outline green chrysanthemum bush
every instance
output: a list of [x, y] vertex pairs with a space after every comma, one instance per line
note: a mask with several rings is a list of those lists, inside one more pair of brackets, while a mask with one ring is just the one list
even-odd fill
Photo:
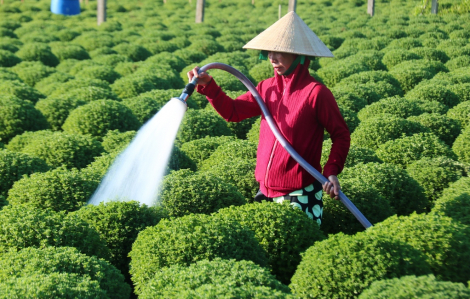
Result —
[[378, 83], [383, 82], [387, 83], [391, 85], [398, 91], [402, 92], [399, 81], [389, 73], [385, 71], [365, 71], [367, 72], [362, 72], [354, 74], [342, 80], [341, 83], [348, 84], [352, 84], [356, 83], [357, 84]]
[[173, 145], [173, 147], [169, 162], [168, 162], [166, 174], [168, 174], [171, 170], [175, 170], [188, 169], [192, 171], [196, 171], [197, 167], [193, 160], [188, 156], [185, 152], [181, 151], [179, 147], [175, 145]]
[[373, 102], [378, 100], [379, 96], [374, 92], [366, 92], [369, 91], [366, 87], [357, 85], [344, 85], [340, 83], [331, 89], [336, 101], [340, 107], [342, 107], [356, 113], [361, 110], [367, 105], [369, 101]]
[[449, 117], [435, 113], [430, 114], [428, 113], [424, 113], [417, 116], [412, 116], [407, 119], [411, 121], [417, 122], [430, 129], [431, 132], [437, 136], [449, 146], [452, 146], [455, 140], [460, 133], [461, 132], [460, 125], [457, 120], [449, 118]]
[[21, 59], [11, 52], [9, 51], [0, 49], [0, 67], [10, 67], [14, 66], [22, 61]]
[[221, 209], [212, 216], [218, 218], [232, 219], [237, 221], [254, 232], [256, 238], [267, 254], [270, 266], [273, 272], [280, 281], [288, 284], [298, 265], [301, 259], [300, 254], [315, 243], [325, 238], [317, 223], [308, 218], [303, 211], [286, 203], [282, 204], [267, 202], [259, 203], [247, 204], [237, 207], [233, 206], [229, 208]]
[[233, 205], [241, 205], [245, 203], [243, 195], [238, 191], [236, 187], [228, 183], [211, 173], [195, 173], [188, 169], [183, 169], [178, 171], [172, 172], [164, 178], [159, 198], [161, 206], [167, 210], [170, 216], [179, 217], [193, 213], [208, 214], [218, 211], [219, 209]]
[[455, 182], [450, 184], [448, 188], [444, 189], [442, 196], [435, 201], [433, 209], [432, 208], [431, 213], [442, 214], [446, 216], [450, 217], [455, 221], [459, 222], [465, 225], [470, 225], [470, 180], [468, 177], [464, 177], [459, 180]]
[[399, 64], [405, 61], [412, 60], [417, 60], [422, 58], [421, 56], [411, 51], [404, 49], [396, 48], [388, 51], [384, 55], [382, 60], [388, 69], [390, 69]]
[[432, 273], [423, 253], [403, 242], [393, 240], [388, 236], [374, 236], [364, 233], [348, 236], [340, 233], [332, 236], [325, 240], [316, 243], [302, 254], [302, 260], [295, 273], [289, 286], [294, 294], [301, 298], [355, 298], [374, 281], [408, 275], [423, 275]]
[[359, 120], [363, 121], [367, 119], [375, 117], [380, 114], [385, 113], [399, 117], [406, 118], [410, 116], [420, 115], [423, 112], [417, 104], [404, 98], [400, 97], [393, 97], [389, 98], [384, 98], [377, 102], [371, 104], [367, 106], [358, 113]]
[[15, 73], [9, 69], [8, 68], [0, 67], [0, 80], [3, 81], [7, 81], [5, 80], [12, 81], [20, 81], [21, 83], [21, 80], [16, 73]]
[[410, 164], [425, 157], [429, 157], [444, 156], [453, 159], [457, 158], [456, 157], [453, 151], [442, 141], [435, 135], [431, 133], [419, 133], [411, 136], [407, 136], [393, 140], [388, 141], [384, 144], [380, 145], [376, 152], [378, 157], [387, 163], [394, 164], [399, 166], [405, 168]]
[[469, 280], [470, 274], [470, 253], [468, 250], [470, 243], [468, 237], [469, 227], [444, 216], [429, 214], [413, 214], [409, 216], [393, 216], [369, 229], [365, 233], [372, 237], [385, 237], [391, 240], [400, 241], [408, 244], [426, 255], [426, 259], [431, 268], [434, 275], [439, 279], [465, 283]]
[[470, 126], [466, 126], [468, 127], [464, 130], [462, 132], [456, 139], [452, 147], [453, 152], [457, 155], [458, 159], [460, 162], [469, 164], [470, 162], [470, 150], [469, 152], [470, 144]]
[[180, 72], [187, 64], [183, 59], [183, 58], [173, 52], [172, 53], [168, 52], [162, 52], [160, 53], [152, 56], [147, 59], [146, 58], [146, 62], [149, 62], [161, 64], [166, 64], [170, 65], [172, 69], [177, 70], [175, 71]]
[[98, 100], [80, 107], [72, 111], [66, 120], [63, 126], [63, 131], [74, 134], [89, 134], [96, 137], [101, 138], [110, 130], [118, 130], [122, 132], [132, 130], [137, 130], [141, 125], [130, 109], [118, 102], [110, 100]]
[[419, 100], [436, 101], [441, 103], [449, 107], [449, 108], [453, 107], [459, 103], [459, 98], [448, 86], [436, 84], [436, 82], [423, 82], [414, 88], [406, 94], [406, 98], [411, 100], [415, 99]]
[[60, 60], [58, 61], [63, 61], [67, 59], [74, 59], [81, 60], [90, 59], [90, 56], [86, 50], [82, 47], [78, 45], [71, 44], [66, 42], [65, 43], [61, 43], [63, 42], [55, 44], [55, 43], [51, 45], [51, 50], [54, 55]]
[[287, 286], [283, 285], [266, 269], [261, 267], [250, 261], [246, 261], [226, 260], [218, 258], [211, 261], [205, 260], [201, 260], [187, 267], [178, 265], [174, 265], [163, 269], [155, 274], [155, 277], [151, 278], [143, 290], [139, 298], [280, 298], [288, 298], [290, 291]]
[[48, 128], [48, 124], [41, 112], [34, 108], [33, 104], [31, 102], [23, 100], [13, 96], [4, 95], [0, 95], [0, 140], [7, 143], [13, 137], [26, 131], [34, 131]]
[[[346, 195], [361, 212], [373, 225], [382, 221], [396, 213], [390, 202], [381, 195], [379, 190], [365, 183], [359, 178], [349, 178], [347, 179], [341, 179], [341, 189]], [[362, 225], [350, 211], [346, 208], [344, 204], [324, 193], [323, 198], [324, 205], [322, 223], [321, 227], [322, 231], [329, 235], [338, 233], [340, 232], [351, 235], [364, 230]]]
[[82, 78], [78, 79], [73, 79], [63, 83], [58, 84], [55, 88], [56, 89], [49, 94], [50, 97], [57, 96], [62, 96], [75, 89], [87, 87], [98, 87], [103, 89], [110, 90], [111, 89], [108, 82], [102, 80], [96, 79], [91, 79]]
[[[365, 163], [374, 162], [381, 163], [382, 161], [380, 160], [372, 149], [357, 146], [353, 144], [350, 146], [348, 154], [345, 163], [344, 167], [346, 168], [351, 167], [359, 163]], [[331, 139], [327, 139], [323, 141], [322, 149], [321, 164], [323, 167], [327, 163], [330, 153], [332, 145]]]
[[132, 141], [136, 134], [136, 131], [133, 131], [121, 132], [118, 130], [110, 130], [103, 138], [102, 144], [105, 151], [109, 153], [110, 152], [119, 151], [123, 149]]
[[5, 149], [0, 149], [0, 195], [7, 197], [8, 190], [13, 186], [13, 183], [21, 179], [25, 175], [29, 175], [35, 173], [45, 172], [45, 171], [49, 170], [49, 166], [41, 159], [24, 154], [10, 151]]
[[32, 87], [36, 85], [40, 81], [46, 78], [57, 71], [52, 67], [43, 65], [41, 62], [24, 61], [11, 68], [20, 78], [23, 82]]
[[461, 83], [459, 84], [454, 84], [449, 86], [452, 92], [453, 92], [458, 96], [460, 103], [470, 101], [470, 83]]
[[60, 86], [61, 83], [64, 83], [69, 81], [75, 78], [75, 77], [66, 73], [60, 71], [56, 71], [47, 77], [42, 79], [38, 82], [36, 83], [34, 88], [45, 95], [49, 95], [54, 92], [56, 87]]
[[442, 63], [424, 60], [410, 60], [401, 63], [395, 66], [391, 69], [389, 73], [395, 77], [400, 83], [402, 88], [405, 93], [413, 89], [417, 84], [426, 79], [430, 79], [436, 75], [440, 71], [446, 71], [445, 67]]
[[0, 298], [4, 299], [8, 298], [43, 299], [50, 298], [56, 296], [62, 298], [78, 298], [91, 299], [95, 298], [104, 299], [110, 298], [106, 294], [100, 287], [97, 281], [93, 281], [88, 277], [75, 274], [65, 273], [56, 273], [47, 274], [33, 274], [27, 277], [18, 277], [12, 278], [0, 283]]
[[166, 213], [160, 208], [146, 206], [134, 201], [127, 202], [121, 201], [109, 201], [111, 202], [101, 203], [97, 206], [91, 205], [87, 205], [83, 207], [75, 213], [78, 217], [86, 222], [100, 234], [101, 239], [105, 241], [110, 251], [110, 257], [109, 261], [127, 278], [129, 278], [129, 266], [130, 259], [128, 255], [134, 242], [137, 237], [138, 233], [147, 227], [156, 225], [162, 218], [166, 217]]
[[266, 79], [270, 78], [274, 76], [274, 71], [272, 65], [268, 62], [262, 62], [260, 63], [255, 65], [249, 72], [249, 73], [254, 80], [259, 83], [260, 82]]
[[407, 168], [407, 172], [425, 189], [425, 194], [432, 203], [441, 196], [442, 192], [449, 184], [458, 180], [466, 174], [465, 166], [447, 157], [436, 157], [430, 158], [426, 157], [410, 164]]
[[107, 33], [90, 32], [81, 35], [73, 40], [73, 42], [80, 45], [86, 49], [87, 51], [91, 51], [102, 47], [113, 47], [115, 44], [111, 35]]
[[360, 178], [367, 185], [377, 190], [379, 195], [383, 196], [390, 204], [398, 215], [407, 215], [415, 211], [419, 213], [424, 212], [429, 205], [429, 201], [424, 194], [424, 189], [403, 169], [394, 165], [383, 163], [371, 163], [366, 164], [360, 163], [352, 167], [345, 168], [341, 174], [339, 179], [356, 179]]
[[64, 166], [68, 168], [82, 168], [89, 164], [93, 159], [94, 157], [99, 155], [103, 152], [103, 148], [101, 144], [91, 136], [86, 136], [70, 134], [62, 132], [56, 132], [52, 134], [46, 134], [29, 139], [21, 151], [24, 153], [41, 158], [49, 165], [55, 167]]
[[438, 298], [461, 299], [470, 297], [470, 290], [464, 284], [437, 280], [434, 275], [420, 276], [417, 277], [413, 275], [414, 276], [405, 276], [398, 278], [389, 279], [373, 282], [371, 286], [360, 295], [358, 299], [371, 299], [388, 298], [392, 299], [409, 298]]
[[200, 51], [198, 50], [185, 48], [183, 49], [179, 49], [173, 52], [172, 53], [180, 57], [184, 60], [186, 67], [186, 65], [190, 65], [201, 62], [202, 61], [208, 57], [207, 55]]
[[444, 63], [446, 63], [449, 59], [449, 58], [445, 52], [441, 50], [436, 49], [427, 47], [418, 47], [416, 48], [410, 49], [411, 52], [416, 54], [425, 59], [433, 61], [438, 61]]
[[97, 79], [105, 81], [110, 83], [111, 84], [121, 77], [121, 75], [119, 74], [110, 67], [108, 66], [89, 66], [91, 67], [86, 67], [84, 68], [80, 71], [75, 74], [76, 78], [80, 78]]
[[28, 43], [21, 47], [20, 50], [15, 54], [24, 61], [37, 61], [41, 62], [45, 65], [53, 67], [58, 66], [59, 62], [58, 58], [52, 53], [51, 48], [47, 44], [39, 43]]
[[[112, 298], [127, 299], [130, 295], [130, 289], [129, 285], [125, 283], [123, 275], [113, 266], [103, 259], [93, 256], [85, 255], [75, 248], [69, 247], [54, 247], [48, 246], [40, 249], [36, 248], [26, 248], [16, 252], [10, 252], [3, 255], [7, 258], [0, 261], [1, 268], [0, 273], [0, 282], [4, 283], [13, 278], [22, 278], [26, 280], [30, 276], [41, 275], [68, 274], [88, 279], [98, 284], [99, 289], [106, 294], [104, 298]], [[77, 298], [73, 296], [69, 298]]]
[[157, 88], [153, 82], [148, 77], [136, 75], [130, 75], [117, 80], [116, 80], [112, 86], [112, 90], [122, 99], [134, 97], [138, 96], [140, 94]]
[[207, 170], [218, 165], [223, 161], [230, 161], [237, 158], [248, 159], [252, 159], [256, 158], [257, 145], [251, 141], [245, 140], [236, 140], [222, 144], [211, 154], [209, 158], [203, 161], [200, 168], [202, 170]]
[[62, 98], [58, 96], [40, 100], [36, 103], [35, 108], [41, 112], [44, 116], [49, 124], [50, 128], [54, 131], [60, 131], [65, 121], [69, 115], [71, 111], [82, 105], [86, 104], [86, 102], [82, 100], [72, 97]]
[[177, 139], [180, 143], [184, 143], [189, 141], [198, 139], [203, 138], [207, 136], [213, 137], [220, 136], [232, 136], [233, 134], [228, 127], [226, 123], [220, 116], [216, 115], [211, 111], [203, 110], [188, 110], [185, 115], [182, 122], [180, 129], [178, 133]]
[[38, 131], [27, 131], [21, 134], [22, 135], [17, 135], [13, 138], [11, 140], [6, 146], [6, 148], [12, 151], [21, 152], [28, 145], [33, 142], [34, 139], [47, 137], [54, 134], [52, 133], [55, 133], [49, 130], [40, 130]]
[[96, 231], [85, 222], [73, 215], [68, 215], [64, 212], [55, 212], [49, 209], [39, 209], [32, 205], [22, 204], [20, 205], [9, 205], [4, 207], [0, 212], [0, 219], [3, 224], [0, 230], [0, 252], [5, 253], [9, 251], [17, 251], [27, 247], [42, 248], [49, 246], [66, 246], [75, 247], [82, 253], [89, 255], [107, 259], [109, 256], [109, 251], [104, 242]]
[[186, 142], [181, 145], [180, 149], [191, 159], [196, 163], [198, 168], [202, 167], [202, 162], [210, 157], [211, 154], [221, 145], [235, 140], [235, 136], [221, 136], [213, 137], [207, 136], [204, 138], [198, 139]]
[[399, 117], [388, 114], [382, 114], [375, 117], [367, 119], [361, 122], [354, 132], [351, 135], [351, 142], [357, 146], [369, 148], [376, 150], [378, 147], [387, 142], [394, 139], [399, 138], [403, 135], [408, 136], [415, 134], [415, 133], [428, 132], [429, 129], [416, 122], [413, 122]]
[[129, 254], [131, 258], [130, 270], [136, 293], [139, 294], [144, 290], [146, 285], [162, 268], [174, 265], [187, 266], [201, 260], [212, 260], [218, 257], [224, 259], [249, 260], [263, 267], [267, 266], [268, 262], [263, 249], [259, 244], [252, 231], [244, 227], [235, 220], [218, 218], [201, 214], [194, 214], [168, 220], [163, 218], [156, 226], [147, 228], [140, 232]]
[[132, 61], [136, 62], [137, 61], [141, 61], [145, 60], [152, 55], [147, 49], [141, 46], [134, 44], [129, 44], [123, 43], [118, 45], [113, 48], [116, 51], [120, 54], [129, 57]]
[[87, 202], [98, 186], [99, 181], [91, 178], [81, 173], [75, 169], [69, 170], [62, 168], [57, 168], [47, 172], [41, 173], [32, 173], [29, 177], [25, 177], [15, 183], [9, 192], [8, 200], [10, 204], [15, 205], [26, 203], [37, 208], [49, 208], [57, 212], [64, 211], [73, 211], [77, 210]]
[[354, 60], [349, 60], [347, 61], [343, 60], [339, 60], [319, 69], [318, 74], [323, 80], [325, 84], [329, 87], [333, 87], [343, 79], [347, 77], [356, 73], [367, 71], [371, 71], [370, 67], [362, 61]]
[[460, 56], [455, 58], [454, 58], [446, 62], [446, 67], [451, 71], [464, 67], [470, 67], [470, 57], [466, 56]]
[[456, 120], [460, 122], [462, 129], [464, 129], [469, 126], [470, 122], [470, 101], [465, 101], [450, 109], [449, 110], [446, 115], [448, 117]]
[[[66, 72], [69, 73], [71, 75], [75, 76], [76, 74], [86, 68], [91, 67], [102, 66], [102, 64], [98, 63], [93, 60], [84, 60], [82, 61], [77, 61], [71, 65], [70, 69]], [[56, 68], [61, 69], [61, 65]], [[66, 62], [67, 62], [71, 60], [67, 60]], [[64, 71], [66, 70], [61, 70]]]
[[414, 38], [408, 37], [410, 38], [399, 38], [392, 40], [388, 47], [389, 49], [400, 48], [409, 50], [410, 49], [423, 46], [420, 40], [421, 39]]
[[0, 82], [0, 96], [7, 95], [13, 96], [23, 100], [28, 100], [33, 103], [36, 103], [40, 99], [46, 97], [36, 90], [26, 84], [19, 81], [13, 81], [8, 80]]

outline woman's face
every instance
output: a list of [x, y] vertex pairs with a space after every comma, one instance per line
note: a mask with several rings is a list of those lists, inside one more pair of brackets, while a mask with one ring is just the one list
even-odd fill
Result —
[[270, 52], [272, 51], [268, 52], [268, 57], [274, 69], [278, 75], [283, 75], [289, 68], [292, 64], [295, 59], [295, 54], [276, 52]]

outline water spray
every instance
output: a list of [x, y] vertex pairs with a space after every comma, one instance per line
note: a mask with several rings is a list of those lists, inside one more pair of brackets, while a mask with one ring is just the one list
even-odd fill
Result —
[[[252, 94], [260, 107], [264, 116], [267, 121], [270, 128], [278, 141], [297, 163], [298, 163], [318, 181], [323, 185], [325, 183], [329, 181], [326, 178], [297, 153], [290, 143], [284, 137], [279, 130], [263, 100], [257, 91], [256, 88], [250, 80], [238, 70], [228, 65], [221, 63], [211, 63], [200, 68], [199, 73], [204, 72], [210, 69], [218, 69], [226, 71], [233, 75], [243, 83]], [[367, 219], [347, 197], [341, 190], [339, 193], [339, 199], [366, 229], [372, 226], [372, 225]], [[179, 98], [173, 98], [181, 101], [185, 103], [189, 97], [194, 92], [198, 79], [199, 78], [193, 77], [193, 80], [188, 84], [186, 86]]]

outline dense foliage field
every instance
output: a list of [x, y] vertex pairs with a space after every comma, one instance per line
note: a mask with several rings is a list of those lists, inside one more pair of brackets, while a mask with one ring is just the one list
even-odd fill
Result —
[[[137, 130], [185, 86], [187, 70], [213, 62], [224, 62], [237, 68], [256, 83], [274, 75], [269, 62], [258, 60], [258, 52], [241, 50], [244, 44], [277, 20], [279, 4], [285, 15], [288, 1], [206, 0], [205, 23], [194, 24], [195, 0], [137, 1], [108, 1], [108, 22], [96, 26], [96, 1], [83, 2], [81, 15], [70, 17], [50, 14], [48, 1], [6, 1], [0, 10], [0, 298], [50, 298], [52, 293], [61, 298], [362, 298], [406, 298], [436, 294], [437, 298], [470, 298], [470, 258], [470, 1], [440, 1], [441, 14], [432, 16], [421, 1], [391, 0], [376, 1], [376, 16], [366, 15], [366, 0], [314, 0], [297, 2], [297, 13], [333, 52], [336, 58], [319, 58], [310, 63], [310, 74], [330, 88], [351, 131], [352, 144], [345, 168], [340, 177], [343, 191], [375, 226], [365, 231], [342, 204], [324, 196], [323, 224], [320, 228], [303, 213], [284, 204], [252, 203], [258, 185], [253, 177], [260, 119], [250, 119], [237, 123], [226, 123], [201, 95], [194, 94], [178, 134], [158, 205], [149, 207], [133, 202], [113, 202], [97, 206], [85, 205], [114, 159], [133, 138]], [[209, 72], [232, 98], [244, 93], [244, 86], [229, 74], [216, 70]], [[327, 161], [332, 141], [325, 135], [322, 165]]]

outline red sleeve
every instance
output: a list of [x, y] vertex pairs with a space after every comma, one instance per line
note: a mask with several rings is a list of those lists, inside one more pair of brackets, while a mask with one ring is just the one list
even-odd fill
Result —
[[338, 175], [343, 169], [350, 145], [350, 132], [342, 116], [332, 93], [325, 85], [319, 85], [317, 92], [316, 109], [316, 114], [319, 121], [330, 135], [332, 140], [332, 146], [328, 161], [324, 167], [323, 172], [324, 176], [327, 178], [331, 175]]
[[205, 96], [218, 113], [227, 121], [234, 122], [239, 122], [245, 119], [261, 115], [261, 109], [252, 95], [250, 91], [234, 99], [232, 99], [224, 93], [220, 87], [216, 83], [213, 78], [206, 86], [197, 85], [197, 92]]

